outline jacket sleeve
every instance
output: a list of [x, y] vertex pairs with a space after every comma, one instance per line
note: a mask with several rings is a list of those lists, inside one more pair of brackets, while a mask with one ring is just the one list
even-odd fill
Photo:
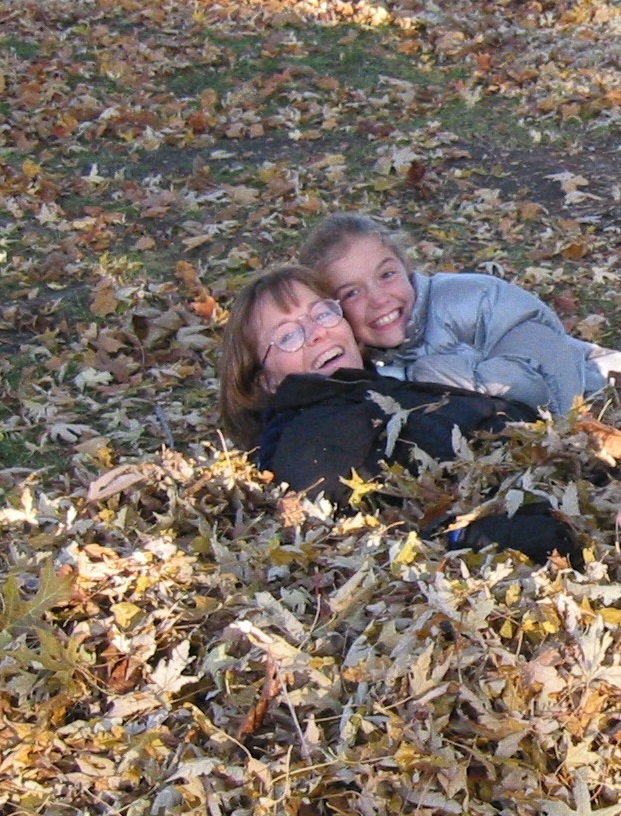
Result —
[[518, 405], [472, 393], [446, 393], [441, 386], [418, 385], [376, 376], [361, 383], [344, 383], [336, 393], [326, 394], [314, 404], [310, 402], [296, 412], [294, 417], [284, 425], [269, 465], [279, 482], [286, 482], [294, 491], [305, 491], [312, 500], [323, 491], [330, 500], [345, 507], [352, 491], [341, 480], [351, 478], [353, 469], [364, 481], [381, 477], [383, 461], [398, 462], [415, 474], [418, 466], [412, 455], [414, 445], [439, 462], [454, 459], [453, 430], [457, 425], [467, 437], [477, 430], [500, 431], [509, 420], [531, 418], [524, 415], [528, 410]]
[[408, 380], [421, 382], [434, 381], [453, 387], [473, 390], [489, 396], [500, 397], [529, 405], [534, 408], [548, 406], [551, 402], [550, 390], [537, 361], [508, 355], [504, 356], [498, 355], [482, 361], [474, 349], [465, 347], [454, 353], [446, 354], [429, 354], [418, 359], [408, 366]]
[[568, 335], [557, 315], [535, 295], [517, 286], [493, 277], [471, 273], [449, 275], [440, 273], [431, 279], [427, 317], [423, 341], [418, 349], [405, 352], [408, 380], [431, 380], [523, 402], [533, 407], [548, 406], [553, 413], [565, 413], [570, 407], [575, 396], [585, 392], [586, 360], [592, 346]]
[[544, 564], [555, 550], [559, 555], [567, 557], [573, 567], [580, 570], [584, 568], [584, 559], [580, 543], [571, 526], [560, 518], [556, 518], [548, 502], [537, 502], [519, 508], [511, 518], [507, 513], [485, 516], [448, 535], [448, 550], [454, 550], [471, 547], [475, 552], [484, 547], [495, 544], [499, 550], [512, 549], [522, 552], [536, 563]]

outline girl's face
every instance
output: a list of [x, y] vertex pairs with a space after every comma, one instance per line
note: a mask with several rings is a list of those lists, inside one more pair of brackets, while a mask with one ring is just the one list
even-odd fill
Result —
[[[266, 388], [273, 392], [285, 376], [292, 374], [314, 373], [328, 376], [340, 368], [363, 368], [361, 353], [350, 326], [337, 312], [330, 308], [330, 303], [311, 289], [298, 282], [292, 284], [293, 300], [282, 310], [270, 295], [265, 296], [257, 305], [254, 311], [253, 320], [258, 358], [263, 361], [263, 375]], [[303, 344], [293, 352], [284, 348], [296, 345], [295, 338]]]
[[366, 345], [384, 348], [399, 346], [405, 339], [406, 328], [415, 300], [415, 293], [403, 262], [376, 235], [353, 238], [346, 251], [340, 258], [329, 265], [326, 272], [329, 285], [339, 301], [358, 341]]

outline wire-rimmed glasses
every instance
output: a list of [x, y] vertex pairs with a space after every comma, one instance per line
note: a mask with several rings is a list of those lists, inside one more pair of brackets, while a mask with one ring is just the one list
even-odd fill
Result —
[[269, 344], [261, 361], [261, 367], [264, 367], [268, 355], [273, 345], [285, 352], [293, 353], [301, 349], [307, 341], [308, 337], [303, 321], [307, 319], [324, 328], [333, 328], [343, 319], [343, 312], [339, 302], [332, 299], [321, 299], [313, 303], [306, 315], [292, 320], [285, 321], [277, 327], [272, 340]]

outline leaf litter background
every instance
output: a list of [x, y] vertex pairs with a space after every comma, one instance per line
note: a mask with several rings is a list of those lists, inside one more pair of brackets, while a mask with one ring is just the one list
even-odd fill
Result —
[[[285, 495], [220, 436], [216, 410], [218, 343], [230, 299], [255, 268], [293, 256], [300, 232], [330, 208], [360, 208], [410, 232], [413, 262], [429, 271], [480, 268], [533, 289], [556, 307], [571, 332], [611, 345], [619, 344], [621, 10], [612, 2], [296, 2], [16, 2], [0, 1], [1, 331], [0, 479], [2, 552], [0, 802], [6, 814], [364, 814], [621, 814], [621, 571], [616, 528], [621, 494], [615, 477], [616, 437], [597, 443], [579, 408], [566, 419], [514, 430], [503, 449], [488, 440], [475, 450], [460, 442], [458, 460], [447, 468], [424, 462], [419, 480], [393, 470], [384, 486], [355, 484], [356, 513], [334, 519], [328, 506]], [[493, 489], [508, 507], [529, 495], [545, 495], [574, 523], [588, 558], [584, 575], [557, 559], [537, 571], [515, 554], [445, 555], [443, 540], [420, 540], [413, 530], [450, 508], [465, 513], [486, 508]], [[619, 421], [614, 396], [602, 404], [605, 421]], [[407, 498], [403, 510], [383, 501], [388, 493]]]

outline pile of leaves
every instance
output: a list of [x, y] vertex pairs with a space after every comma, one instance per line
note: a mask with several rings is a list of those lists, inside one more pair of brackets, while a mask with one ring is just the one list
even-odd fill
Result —
[[[566, 418], [513, 427], [505, 441], [459, 442], [455, 463], [422, 462], [418, 479], [393, 467], [377, 485], [356, 481], [350, 514], [288, 493], [222, 437], [217, 410], [219, 340], [232, 297], [257, 268], [294, 255], [300, 232], [333, 207], [365, 210], [411, 232], [413, 260], [424, 270], [478, 268], [530, 287], [557, 308], [572, 334], [612, 345], [620, 341], [618, 120], [621, 11], [613, 2], [398, 2], [97, 0], [0, 0], [0, 344], [0, 809], [6, 814], [159, 816], [170, 814], [326, 816], [330, 814], [621, 815], [621, 569], [617, 435], [606, 437], [581, 404]], [[537, 569], [516, 552], [447, 553], [443, 529], [422, 536], [444, 513], [483, 513], [543, 497], [572, 525], [585, 551], [585, 572], [576, 572], [560, 557]], [[620, 426], [619, 400], [612, 392], [590, 414]]]
[[[208, 449], [195, 458], [170, 451], [110, 470], [70, 494], [52, 496], [24, 485], [19, 503], [1, 511], [6, 571], [2, 618], [2, 796], [5, 812], [158, 814], [162, 813], [301, 814], [360, 813], [584, 814], [620, 812], [621, 666], [619, 659], [621, 608], [621, 558], [614, 530], [621, 488], [608, 474], [610, 465], [575, 419], [514, 428], [503, 446], [475, 452], [462, 443], [457, 461], [443, 467], [429, 461], [417, 480], [397, 470], [372, 492], [376, 502], [392, 493], [407, 498], [405, 508], [368, 511], [369, 492], [359, 512], [335, 520], [329, 506], [285, 493], [238, 454]], [[584, 573], [576, 573], [560, 558], [537, 570], [516, 553], [446, 553], [444, 538], [423, 540], [414, 531], [425, 512], [449, 505], [464, 510], [493, 488], [506, 504], [545, 494], [578, 531], [587, 561]]]

